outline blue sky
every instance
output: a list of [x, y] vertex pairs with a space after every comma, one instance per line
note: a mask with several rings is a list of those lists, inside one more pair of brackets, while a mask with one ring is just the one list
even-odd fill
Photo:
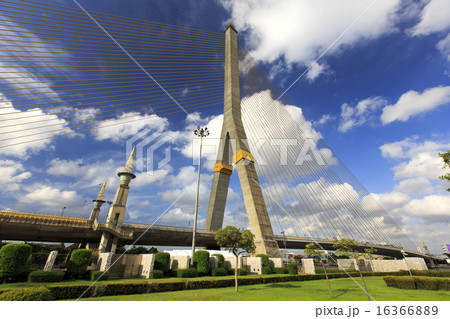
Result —
[[[239, 33], [239, 42], [264, 69], [281, 91], [288, 89], [285, 96], [324, 139], [334, 153], [406, 232], [416, 245], [423, 239], [435, 253], [440, 251], [440, 244], [447, 242], [450, 231], [443, 218], [450, 210], [450, 197], [445, 190], [448, 186], [436, 178], [444, 173], [438, 153], [450, 149], [449, 127], [450, 109], [450, 5], [443, 0], [419, 1], [276, 1], [114, 1], [78, 1], [87, 10], [216, 32], [219, 36], [231, 19]], [[4, 177], [0, 183], [1, 207], [34, 212], [57, 213], [66, 205], [65, 214], [88, 216], [100, 183], [107, 178], [106, 200], [112, 200], [118, 183], [116, 172], [122, 168], [127, 156], [126, 141], [146, 129], [152, 132], [164, 132], [171, 140], [171, 162], [152, 173], [137, 171], [138, 178], [132, 182], [128, 205], [127, 221], [151, 223], [181, 195], [186, 193], [157, 223], [184, 226], [193, 220], [193, 214], [197, 160], [190, 135], [197, 122], [210, 126], [212, 140], [220, 134], [222, 105], [217, 103], [192, 114], [190, 119], [183, 113], [159, 117], [146, 121], [39, 142], [1, 149], [0, 171]], [[242, 196], [234, 174], [228, 200], [225, 223], [243, 227], [247, 223], [242, 212]], [[202, 227], [209, 198], [208, 190], [211, 184], [214, 154], [210, 154], [202, 172], [200, 223]], [[17, 105], [3, 95], [10, 86], [1, 84], [2, 106]], [[45, 3], [77, 8], [73, 1], [65, 0]], [[164, 157], [165, 147], [155, 154], [157, 161]], [[57, 119], [62, 128], [66, 125], [63, 119]], [[101, 215], [106, 216], [106, 203]], [[27, 70], [31, 79], [33, 71]]]

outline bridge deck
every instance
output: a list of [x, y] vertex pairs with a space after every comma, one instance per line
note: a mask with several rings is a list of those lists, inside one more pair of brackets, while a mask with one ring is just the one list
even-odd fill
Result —
[[[72, 242], [77, 243], [100, 242], [104, 228], [92, 229], [92, 223], [89, 219], [76, 217], [15, 212], [0, 210], [0, 240], [9, 240], [55, 242]], [[119, 244], [128, 244], [166, 246], [190, 246], [192, 242], [192, 229], [180, 227], [139, 224], [134, 223], [125, 223], [120, 227], [124, 232], [133, 234], [128, 238], [119, 239]], [[308, 243], [317, 243], [327, 250], [333, 250], [333, 240], [325, 239], [317, 239], [276, 235], [276, 239], [280, 248], [297, 249], [304, 249]], [[358, 247], [362, 252], [364, 248], [373, 247], [377, 249], [377, 254], [399, 258], [402, 258], [401, 248], [392, 246], [367, 243], [358, 243]], [[216, 231], [198, 229], [196, 235], [196, 242], [198, 246], [217, 247], [215, 239]], [[419, 257], [429, 259], [430, 256], [411, 251], [405, 250], [408, 257]]]

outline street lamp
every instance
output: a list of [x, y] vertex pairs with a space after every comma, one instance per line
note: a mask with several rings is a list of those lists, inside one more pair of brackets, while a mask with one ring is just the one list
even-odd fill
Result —
[[68, 207], [64, 206], [63, 205], [61, 214], [63, 217], [64, 211], [64, 210]]
[[283, 236], [284, 250], [285, 248], [284, 252], [285, 258], [284, 258], [287, 262], [287, 243], [286, 236], [284, 231], [281, 232], [281, 233]]
[[193, 227], [192, 248], [192, 265], [193, 263], [194, 256], [195, 250], [195, 240], [197, 224], [198, 209], [199, 203], [199, 198], [200, 176], [201, 169], [202, 147], [202, 141], [203, 137], [209, 136], [209, 132], [207, 128], [208, 127], [202, 128], [199, 125], [195, 131], [194, 129], [194, 134], [199, 137], [200, 137], [200, 151], [199, 158], [198, 171], [197, 188], [195, 204], [194, 226]]

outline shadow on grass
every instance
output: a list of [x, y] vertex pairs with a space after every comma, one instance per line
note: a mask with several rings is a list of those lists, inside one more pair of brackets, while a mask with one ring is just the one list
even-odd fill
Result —
[[339, 289], [337, 290], [333, 290], [334, 299], [335, 298], [348, 294], [347, 293], [352, 289]]
[[279, 283], [273, 283], [271, 284], [267, 284], [266, 287], [271, 288], [294, 288], [298, 289], [302, 287], [300, 285], [296, 285], [284, 283], [283, 284]]

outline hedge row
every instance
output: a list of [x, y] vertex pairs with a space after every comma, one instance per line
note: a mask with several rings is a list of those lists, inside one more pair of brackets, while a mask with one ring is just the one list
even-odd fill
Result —
[[[346, 271], [348, 273], [354, 272], [358, 272], [356, 270], [352, 270], [334, 269], [326, 269], [327, 274], [336, 273], [344, 273], [345, 275]], [[318, 268], [314, 270], [316, 271], [314, 272], [323, 274], [325, 273], [323, 268]], [[359, 275], [359, 272], [358, 273]]]
[[445, 278], [427, 277], [422, 277], [400, 276], [402, 277], [394, 276], [388, 276], [383, 278], [387, 286], [402, 289], [408, 289], [431, 290], [443, 290], [450, 291], [450, 279]]
[[[234, 286], [234, 278], [226, 279], [197, 280], [183, 281], [159, 282], [148, 281], [144, 282], [98, 284], [93, 286], [87, 285], [74, 285], [70, 286], [66, 285], [48, 286], [47, 288], [52, 296], [46, 295], [47, 300], [77, 299], [83, 294], [82, 298], [115, 295], [138, 294], [183, 290], [188, 289], [200, 289], [229, 287]], [[314, 275], [291, 275], [267, 277], [256, 277], [238, 278], [239, 285], [250, 285], [271, 283], [295, 281], [304, 281], [325, 279], [325, 274], [318, 274]], [[14, 292], [21, 289], [8, 290], [0, 291], [0, 299], [4, 297], [8, 297], [9, 292]], [[328, 278], [346, 278], [347, 274], [330, 274]], [[376, 273], [373, 275], [401, 275], [397, 272], [391, 273]], [[24, 291], [18, 294], [23, 298]], [[16, 300], [29, 300], [27, 299], [13, 299]], [[433, 279], [442, 280], [439, 277]], [[352, 275], [359, 276], [359, 274], [350, 274]]]
[[[418, 276], [435, 277], [450, 277], [450, 271], [445, 271], [427, 270], [411, 270], [411, 274], [414, 276]], [[400, 272], [407, 274], [408, 276], [409, 274], [409, 272], [404, 270]]]
[[[237, 270], [238, 276], [244, 276], [248, 274], [248, 271], [244, 268], [238, 268], [238, 272]], [[235, 269], [233, 268], [229, 268], [228, 270], [227, 268], [228, 275], [235, 275]]]
[[29, 281], [32, 282], [59, 282], [63, 280], [64, 276], [64, 271], [48, 271], [36, 270], [38, 271], [34, 271], [29, 274]]
[[211, 274], [212, 272], [212, 276], [227, 276], [228, 274], [227, 270], [224, 268], [214, 268], [213, 270], [212, 268]]
[[0, 294], [0, 301], [44, 301], [53, 300], [53, 297], [48, 288], [42, 287], [37, 288], [26, 288], [10, 290]]

